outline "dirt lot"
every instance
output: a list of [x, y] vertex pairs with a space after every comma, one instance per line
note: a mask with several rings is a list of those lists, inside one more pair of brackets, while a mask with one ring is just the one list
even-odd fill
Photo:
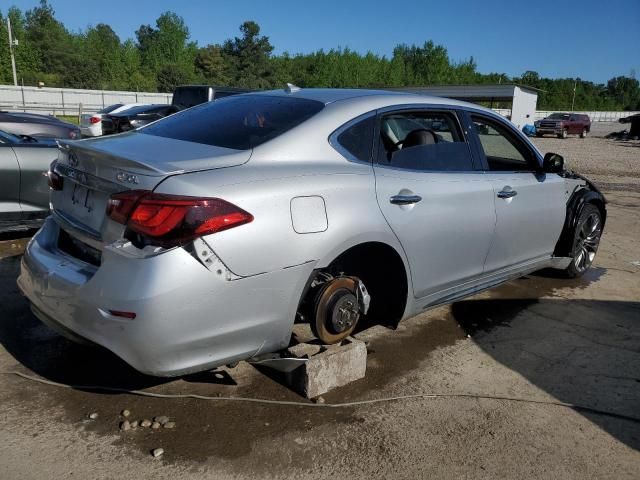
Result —
[[[610, 412], [611, 416], [547, 404], [467, 397], [405, 400], [339, 409], [259, 405], [235, 402], [148, 398], [42, 385], [8, 374], [0, 374], [0, 479], [83, 478], [317, 478], [640, 478], [640, 422], [626, 418], [640, 416], [640, 144], [612, 142], [593, 136], [585, 140], [534, 139], [543, 150], [564, 154], [570, 165], [601, 183], [609, 200], [609, 218], [594, 269], [584, 278], [573, 282], [537, 273], [486, 293], [405, 321], [396, 331], [377, 332], [370, 341], [367, 378], [326, 395], [327, 403], [425, 393], [493, 395], [547, 402], [567, 402]], [[137, 374], [110, 353], [74, 345], [48, 330], [34, 318], [14, 285], [25, 240], [6, 239], [0, 243], [0, 372], [16, 370], [59, 382], [86, 385], [106, 385], [164, 393], [197, 393], [212, 396], [254, 397], [285, 400], [302, 400], [275, 380], [244, 363], [233, 369], [165, 381]], [[119, 412], [126, 407], [137, 420], [165, 414], [177, 422], [174, 429], [119, 431]], [[154, 460], [149, 452], [161, 446], [166, 453]], [[98, 419], [87, 418], [94, 411]]]

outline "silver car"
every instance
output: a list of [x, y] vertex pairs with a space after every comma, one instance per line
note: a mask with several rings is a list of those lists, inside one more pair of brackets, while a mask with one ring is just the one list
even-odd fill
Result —
[[562, 157], [550, 153], [544, 157], [511, 123], [486, 108], [447, 99], [379, 91], [287, 88], [281, 91], [242, 94], [197, 106], [127, 134], [63, 144], [50, 177], [52, 214], [26, 249], [18, 283], [39, 319], [74, 338], [101, 344], [144, 373], [170, 377], [275, 352], [289, 345], [294, 322], [308, 322], [322, 343], [336, 343], [352, 333], [358, 322], [394, 324], [431, 307], [456, 300], [539, 269], [553, 266], [572, 278], [587, 271], [596, 253], [606, 216], [604, 197], [588, 180], [564, 170]]
[[58, 156], [57, 144], [53, 140], [41, 138], [37, 139], [26, 135], [18, 136], [0, 130], [0, 233], [10, 231], [41, 227], [43, 221], [49, 214], [49, 188], [44, 174], [49, 170], [50, 165]]

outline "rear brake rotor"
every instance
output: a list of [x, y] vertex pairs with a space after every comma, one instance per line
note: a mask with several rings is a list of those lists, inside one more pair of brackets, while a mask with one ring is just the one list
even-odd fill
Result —
[[339, 277], [328, 281], [319, 292], [316, 298], [314, 313], [311, 323], [312, 331], [324, 344], [333, 344], [339, 342], [351, 334], [362, 314], [361, 306], [357, 296], [359, 279], [351, 277]]

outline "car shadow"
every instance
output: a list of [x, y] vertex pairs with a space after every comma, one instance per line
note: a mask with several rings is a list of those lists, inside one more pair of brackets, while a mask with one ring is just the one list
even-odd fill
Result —
[[[451, 308], [451, 315], [480, 348], [494, 359], [559, 401], [584, 407], [575, 409], [603, 430], [632, 448], [640, 450], [640, 422], [628, 418], [640, 419], [640, 302], [632, 301], [589, 300], [557, 298], [502, 298], [472, 299], [454, 303]], [[588, 409], [593, 409], [611, 413], [607, 416]]]
[[[71, 385], [97, 385], [131, 390], [144, 389], [168, 383], [175, 379], [149, 376], [138, 372], [110, 351], [97, 345], [87, 346], [74, 343], [53, 331], [39, 321], [31, 312], [27, 300], [20, 295], [16, 282], [19, 272], [21, 256], [16, 255], [0, 259], [0, 303], [2, 310], [0, 318], [0, 343], [23, 367], [48, 380]], [[224, 372], [210, 371], [181, 377], [186, 382], [231, 385], [236, 383]], [[78, 389], [91, 391], [91, 387]], [[101, 390], [94, 390], [98, 393], [106, 393]], [[118, 392], [105, 392], [111, 395]]]
[[[430, 326], [423, 339], [417, 335], [415, 343], [392, 330], [373, 354], [381, 368], [372, 368], [364, 381], [338, 390], [330, 396], [362, 396], [369, 383], [383, 384], [406, 372], [407, 365], [399, 361], [397, 344], [400, 339], [408, 360], [415, 355], [425, 355], [435, 347], [451, 345], [468, 334], [481, 349], [500, 363], [559, 401], [610, 412], [609, 416], [582, 410], [577, 410], [600, 428], [632, 448], [640, 451], [640, 431], [638, 423], [614, 416], [640, 417], [640, 301], [581, 300], [553, 296], [562, 287], [583, 288], [603, 275], [604, 269], [593, 269], [585, 278], [567, 281], [536, 274], [515, 281], [488, 292], [487, 296], [456, 302], [451, 305], [449, 319]], [[27, 369], [48, 380], [73, 385], [98, 385], [128, 389], [146, 389], [174, 381], [141, 374], [106, 349], [75, 344], [47, 328], [30, 311], [27, 301], [20, 295], [15, 281], [19, 272], [20, 255], [0, 259], [0, 343], [14, 358], [20, 371]], [[181, 378], [189, 383], [235, 385], [235, 381], [227, 372], [202, 372]], [[384, 366], [398, 365], [398, 371]], [[392, 348], [384, 349], [384, 342], [388, 342]], [[103, 392], [84, 387], [80, 390]], [[428, 339], [433, 345], [425, 344]]]

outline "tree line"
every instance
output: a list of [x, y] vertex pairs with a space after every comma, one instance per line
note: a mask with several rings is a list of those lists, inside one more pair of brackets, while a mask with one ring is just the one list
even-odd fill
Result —
[[172, 12], [165, 12], [159, 16], [154, 25], [141, 25], [135, 33], [135, 38], [122, 41], [110, 26], [102, 23], [78, 32], [72, 32], [56, 19], [54, 10], [47, 0], [41, 0], [39, 5], [25, 12], [14, 6], [0, 13], [0, 84], [11, 84], [13, 79], [8, 44], [7, 15], [11, 21], [13, 37], [20, 43], [14, 49], [19, 80], [23, 85], [36, 85], [40, 82], [55, 87], [171, 92], [176, 85], [198, 83], [259, 89], [280, 88], [288, 81], [302, 87], [399, 87], [456, 84], [481, 84], [518, 83], [540, 89], [538, 107], [542, 110], [570, 110], [573, 101], [575, 110], [640, 110], [640, 85], [633, 74], [611, 78], [606, 85], [579, 79], [544, 78], [534, 71], [523, 72], [522, 76], [511, 77], [503, 73], [480, 74], [473, 58], [453, 62], [444, 46], [427, 41], [422, 45], [396, 45], [390, 58], [372, 53], [361, 54], [347, 48], [320, 50], [307, 54], [274, 54], [269, 38], [261, 33], [259, 25], [251, 20], [240, 25], [240, 35], [222, 43], [200, 46], [190, 39], [189, 29], [182, 17]]

